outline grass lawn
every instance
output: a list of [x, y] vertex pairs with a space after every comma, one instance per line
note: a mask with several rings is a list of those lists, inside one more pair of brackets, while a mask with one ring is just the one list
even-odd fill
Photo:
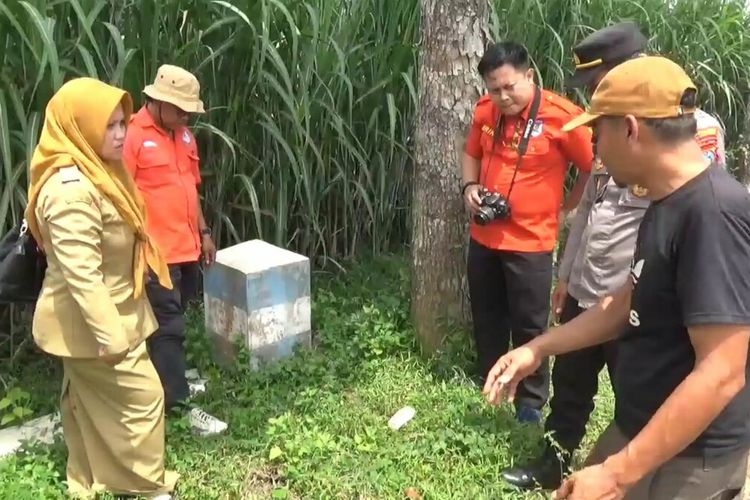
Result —
[[[428, 362], [418, 355], [409, 321], [408, 271], [401, 257], [383, 258], [353, 267], [343, 275], [314, 275], [314, 311], [315, 348], [300, 353], [297, 357], [255, 373], [238, 366], [231, 371], [212, 365], [199, 314], [192, 315], [189, 347], [190, 363], [210, 378], [208, 392], [197, 399], [203, 407], [231, 424], [226, 436], [203, 439], [191, 435], [184, 420], [171, 418], [167, 437], [169, 466], [181, 472], [180, 497], [186, 499], [284, 498], [339, 499], [364, 499], [549, 498], [542, 493], [523, 494], [505, 486], [499, 479], [499, 469], [538, 452], [540, 429], [517, 425], [509, 408], [491, 408], [483, 402], [478, 385], [470, 379], [472, 356], [467, 333], [458, 331], [441, 357]], [[62, 498], [64, 493], [65, 446], [61, 442], [50, 448], [37, 448], [0, 462], [0, 498]], [[17, 375], [21, 385], [34, 395], [31, 405], [37, 413], [55, 408], [60, 371], [53, 362], [32, 357]], [[589, 431], [587, 447], [611, 416], [612, 395], [605, 377]], [[416, 417], [398, 432], [387, 428], [387, 419], [405, 404], [416, 408]]]

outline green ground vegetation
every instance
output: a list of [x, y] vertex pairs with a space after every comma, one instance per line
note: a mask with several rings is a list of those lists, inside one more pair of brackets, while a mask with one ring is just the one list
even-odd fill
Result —
[[[545, 498], [541, 493], [524, 494], [511, 490], [498, 479], [499, 468], [537, 453], [542, 429], [517, 424], [509, 407], [493, 408], [484, 403], [472, 374], [473, 358], [465, 331], [456, 331], [452, 341], [438, 357], [427, 361], [419, 355], [410, 323], [407, 266], [402, 257], [381, 257], [332, 275], [316, 274], [314, 292], [315, 345], [294, 358], [253, 373], [242, 358], [229, 369], [213, 364], [199, 311], [192, 312], [189, 344], [190, 362], [210, 378], [208, 392], [197, 399], [203, 407], [230, 423], [230, 432], [223, 437], [202, 439], [192, 435], [185, 420], [171, 418], [168, 433], [168, 464], [181, 473], [180, 494], [187, 499], [292, 498], [319, 499], [402, 499], [410, 488], [426, 499]], [[0, 491], [3, 498], [19, 498], [60, 498], [64, 491], [64, 443], [37, 448], [0, 462]], [[54, 410], [58, 396], [59, 370], [51, 361], [35, 356], [18, 373], [32, 397], [31, 406], [35, 412]], [[603, 429], [612, 413], [612, 393], [604, 377], [586, 445]], [[416, 408], [416, 417], [398, 432], [387, 428], [388, 417], [407, 404]]]

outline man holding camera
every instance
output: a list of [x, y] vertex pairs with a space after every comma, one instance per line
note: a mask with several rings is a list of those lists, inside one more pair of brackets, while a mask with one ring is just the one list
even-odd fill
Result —
[[[478, 101], [462, 159], [463, 181], [462, 194], [473, 216], [467, 268], [480, 376], [485, 377], [496, 360], [508, 350], [511, 337], [516, 348], [543, 332], [548, 322], [553, 252], [557, 239], [559, 214], [576, 206], [582, 194], [593, 160], [591, 131], [585, 127], [566, 134], [560, 128], [583, 110], [563, 97], [535, 86], [528, 51], [521, 45], [511, 41], [490, 45], [477, 66], [489, 92]], [[540, 422], [542, 408], [548, 398], [549, 382], [548, 366], [545, 361], [520, 387], [515, 416], [522, 422]], [[564, 183], [570, 162], [579, 169], [578, 180], [563, 206]]]
[[[568, 322], [622, 285], [627, 278], [635, 246], [637, 231], [649, 202], [645, 192], [638, 187], [618, 187], [601, 162], [597, 161], [572, 224], [558, 272], [558, 282], [552, 301], [554, 312], [562, 323]], [[568, 469], [573, 452], [580, 445], [598, 388], [598, 374], [605, 365], [613, 374], [615, 358], [614, 341], [556, 357], [552, 372], [553, 395], [545, 428], [549, 438], [541, 455], [530, 464], [505, 470], [501, 475], [508, 483], [525, 488], [555, 488], [559, 486], [564, 472]], [[634, 22], [622, 22], [602, 29], [590, 35], [574, 48], [576, 70], [568, 84], [575, 87], [585, 87], [592, 93], [607, 72], [621, 63], [641, 55], [646, 48], [647, 40]], [[719, 122], [706, 113], [696, 109], [697, 139], [707, 159], [724, 166], [723, 136]]]

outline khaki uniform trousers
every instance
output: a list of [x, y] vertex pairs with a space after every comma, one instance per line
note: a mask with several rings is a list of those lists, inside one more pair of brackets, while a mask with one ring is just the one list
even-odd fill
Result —
[[65, 439], [69, 453], [67, 467], [68, 488], [71, 495], [88, 497], [102, 491], [120, 495], [142, 495], [149, 496], [173, 492], [178, 476], [175, 472], [165, 471], [165, 436], [164, 395], [159, 378], [148, 356], [145, 342], [141, 342], [123, 361], [113, 367], [97, 359], [63, 358], [64, 376], [61, 403], [61, 417]]

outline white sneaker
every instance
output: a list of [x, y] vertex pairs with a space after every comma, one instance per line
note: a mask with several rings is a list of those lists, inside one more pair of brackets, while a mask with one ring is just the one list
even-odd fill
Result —
[[152, 497], [150, 497], [150, 500], [173, 500], [173, 496], [169, 494], [160, 494], [160, 495]]
[[191, 426], [200, 436], [207, 436], [219, 434], [223, 432], [228, 428], [228, 424], [216, 418], [199, 408], [194, 408], [190, 410], [189, 418]]

